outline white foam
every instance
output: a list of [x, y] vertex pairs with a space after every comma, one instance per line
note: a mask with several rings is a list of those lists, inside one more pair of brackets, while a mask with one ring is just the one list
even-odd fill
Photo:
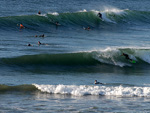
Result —
[[114, 96], [139, 96], [150, 97], [150, 87], [131, 87], [115, 86], [110, 86], [112, 87], [104, 86], [97, 86], [93, 85], [89, 86], [85, 85], [78, 85], [80, 86], [74, 85], [43, 85], [33, 84], [37, 89], [43, 92], [57, 94], [68, 94], [77, 96], [90, 95], [97, 95]]
[[125, 13], [124, 10], [123, 10], [116, 8], [111, 8], [105, 7], [104, 13], [105, 12], [118, 14], [122, 14]]
[[100, 11], [92, 10], [95, 14], [96, 15], [100, 12], [102, 15], [102, 20], [105, 21], [113, 23], [115, 23], [115, 22], [111, 20], [106, 16], [106, 12], [104, 11]]
[[77, 12], [87, 12], [87, 10], [85, 9], [81, 10]]
[[57, 12], [51, 12], [47, 13], [53, 15], [58, 16], [60, 14]]
[[39, 14], [41, 15], [37, 14], [39, 16], [47, 17], [47, 14]]
[[[82, 52], [84, 52], [91, 53], [93, 58], [102, 63], [104, 63], [114, 65], [121, 67], [128, 66], [132, 66], [135, 65], [126, 60], [123, 60], [126, 58], [122, 57], [119, 56], [121, 56], [123, 52], [127, 53], [131, 59], [135, 60], [138, 64], [139, 61], [137, 60], [139, 59], [150, 64], [150, 47], [133, 47], [129, 46], [131, 47], [111, 47], [96, 49], [92, 49], [88, 51], [79, 51], [75, 53]], [[128, 51], [125, 50], [127, 49]]]
[[100, 50], [95, 53], [98, 53], [93, 56], [96, 60], [97, 60], [103, 63], [111, 64], [114, 65], [122, 67], [126, 66], [130, 66], [132, 65], [124, 62], [122, 62], [118, 59], [116, 57], [120, 56], [122, 53], [118, 50], [120, 49], [115, 48], [112, 48], [108, 47], [108, 48], [101, 50]]

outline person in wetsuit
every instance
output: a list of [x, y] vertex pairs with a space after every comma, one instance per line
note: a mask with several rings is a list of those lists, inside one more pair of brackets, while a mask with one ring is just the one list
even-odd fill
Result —
[[21, 25], [20, 23], [20, 29], [25, 28], [22, 23]]
[[132, 61], [132, 59], [130, 59], [128, 54], [123, 53], [122, 56], [125, 56], [126, 59]]
[[98, 80], [95, 80], [94, 84], [104, 84], [96, 81]]
[[96, 14], [102, 19], [102, 14], [100, 13]]

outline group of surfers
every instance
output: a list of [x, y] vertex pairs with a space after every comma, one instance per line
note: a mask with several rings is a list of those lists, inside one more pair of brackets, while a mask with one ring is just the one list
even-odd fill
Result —
[[[124, 53], [123, 52], [121, 56], [123, 56], [128, 60], [132, 61], [131, 57], [130, 59], [129, 56], [129, 55]], [[103, 86], [103, 83], [101, 83], [96, 80], [95, 80], [94, 84], [102, 84]], [[98, 13], [97, 16], [102, 19], [102, 14], [100, 13]], [[21, 25], [20, 23], [20, 29], [21, 29], [25, 28], [22, 23]], [[42, 44], [47, 45], [43, 43], [42, 43], [39, 41], [38, 40], [38, 45], [44, 45]], [[83, 28], [86, 30], [90, 30], [90, 27], [86, 27], [88, 28]], [[60, 23], [58, 22], [54, 23], [56, 24], [56, 26]], [[38, 36], [40, 37], [44, 37], [44, 33], [43, 35]], [[40, 15], [41, 13], [39, 10], [38, 14]], [[33, 46], [30, 44], [26, 45], [29, 46]], [[38, 37], [36, 34], [35, 37]]]
[[[122, 56], [125, 56], [126, 59], [132, 61], [132, 59], [130, 59], [128, 54], [122, 53], [121, 57]], [[102, 14], [100, 12], [96, 15], [101, 19], [102, 19]], [[21, 25], [20, 23], [20, 29], [21, 29], [25, 28], [22, 23]], [[88, 28], [83, 28], [86, 30], [90, 30], [90, 27], [86, 27]], [[41, 45], [42, 44], [39, 40], [38, 43], [38, 45]], [[57, 25], [55, 26], [59, 25], [59, 22], [54, 23]], [[44, 37], [44, 33], [43, 35], [38, 36], [40, 37]], [[39, 10], [38, 14], [40, 15], [41, 13]], [[28, 44], [28, 46], [31, 46], [31, 44]], [[36, 34], [35, 37], [38, 37]]]

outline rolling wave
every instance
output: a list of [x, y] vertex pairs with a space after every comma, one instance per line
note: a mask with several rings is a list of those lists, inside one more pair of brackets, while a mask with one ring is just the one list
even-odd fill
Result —
[[[60, 13], [54, 12], [56, 13], [50, 13], [42, 15], [30, 15], [14, 16], [4, 17], [0, 17], [0, 28], [6, 28], [8, 31], [8, 27], [10, 29], [15, 29], [19, 27], [16, 25], [21, 23], [28, 28], [34, 30], [40, 29], [41, 27], [47, 29], [47, 27], [51, 25], [55, 26], [55, 22], [58, 22], [63, 26], [61, 27], [72, 26], [76, 27], [81, 26], [90, 26], [95, 28], [99, 28], [99, 25], [103, 26], [107, 25], [118, 24], [123, 24], [128, 23], [126, 24], [137, 23], [150, 23], [150, 19], [149, 21], [150, 16], [150, 12], [142, 11], [127, 10], [111, 9], [107, 9], [103, 11], [96, 11], [94, 10], [90, 11], [86, 11], [86, 10], [82, 12], [81, 11], [72, 13]], [[98, 12], [101, 12], [102, 14], [102, 20], [97, 16]]]
[[119, 96], [126, 97], [130, 96], [131, 98], [131, 96], [148, 97], [150, 96], [150, 87], [136, 87], [114, 86], [107, 86], [101, 85], [103, 86], [97, 85], [99, 86], [89, 85], [79, 85], [81, 86], [73, 85], [43, 85], [33, 84], [36, 88], [43, 92], [54, 94], [66, 94], [78, 96], [91, 95], [95, 95], [112, 96]]
[[[66, 66], [73, 66], [71, 67], [78, 66], [101, 66], [105, 66], [110, 67], [114, 66], [121, 67], [143, 67], [149, 67], [150, 65], [150, 49], [148, 48], [106, 48], [106, 49], [94, 51], [84, 52], [71, 53], [57, 54], [46, 54], [28, 55], [20, 56], [12, 58], [1, 58], [0, 60], [0, 64], [3, 65], [7, 66], [11, 65], [22, 66], [34, 66], [32, 67], [41, 66], [51, 66], [49, 67], [57, 66], [61, 67]], [[129, 58], [135, 61], [136, 61], [136, 63], [132, 63], [131, 61], [127, 59], [123, 56], [121, 56], [123, 52], [129, 55]]]
[[144, 87], [126, 86], [117, 86], [99, 85], [65, 85], [61, 84], [57, 85], [46, 85], [32, 84], [26, 85], [28, 84], [14, 86], [4, 85], [1, 84], [0, 87], [0, 93], [15, 92], [25, 92], [23, 93], [32, 92], [40, 92], [53, 94], [72, 95], [79, 96], [94, 95], [113, 96], [131, 97], [132, 96], [145, 97], [149, 97], [150, 95], [150, 87]]

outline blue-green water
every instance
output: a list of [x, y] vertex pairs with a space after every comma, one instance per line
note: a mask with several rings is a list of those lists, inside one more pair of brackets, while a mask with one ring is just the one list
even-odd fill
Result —
[[[147, 0], [142, 1], [138, 0], [134, 1], [101, 0], [89, 1], [84, 0], [80, 1], [66, 0], [58, 1], [44, 0], [46, 1], [38, 0], [29, 1], [27, 0], [15, 0], [11, 1], [5, 0], [1, 0], [0, 12], [0, 74], [0, 112], [21, 112], [39, 112], [43, 113], [56, 112], [80, 112], [123, 112], [149, 112], [150, 86], [150, 78], [149, 74], [150, 64], [150, 41], [149, 37], [150, 33], [150, 12], [149, 8], [150, 2]], [[128, 54], [130, 59], [135, 60], [137, 63], [132, 63], [123, 56], [122, 53]], [[94, 84], [95, 79], [104, 84]], [[102, 20], [96, 15], [100, 12], [102, 15]], [[24, 24], [24, 28], [20, 29], [19, 24]], [[90, 30], [83, 30], [88, 27], [90, 27]], [[39, 10], [42, 14], [37, 14]], [[59, 22], [58, 26], [54, 23]], [[38, 45], [39, 40], [42, 44]], [[44, 37], [39, 36], [44, 34]], [[31, 44], [31, 46], [26, 45]]]

